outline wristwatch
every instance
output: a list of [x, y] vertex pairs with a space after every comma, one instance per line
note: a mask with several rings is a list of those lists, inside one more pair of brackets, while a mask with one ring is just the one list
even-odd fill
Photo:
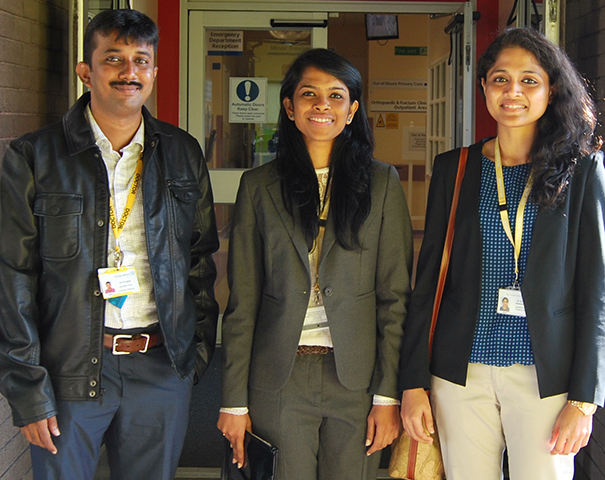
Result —
[[594, 414], [597, 408], [597, 405], [592, 403], [573, 400], [568, 400], [568, 403], [579, 409], [585, 416], [592, 415]]

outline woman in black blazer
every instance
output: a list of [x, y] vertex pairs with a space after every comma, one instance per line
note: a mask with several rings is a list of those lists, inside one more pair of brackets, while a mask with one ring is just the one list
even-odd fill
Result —
[[289, 69], [282, 84], [277, 160], [244, 173], [238, 193], [230, 241], [229, 274], [230, 296], [222, 326], [223, 372], [223, 397], [218, 426], [234, 448], [234, 463], [245, 464], [243, 442], [245, 430], [253, 431], [279, 448], [278, 479], [376, 479], [381, 449], [392, 442], [399, 432], [397, 389], [399, 357], [412, 260], [411, 222], [400, 181], [394, 167], [373, 160], [373, 137], [363, 108], [361, 75], [346, 59], [331, 51], [316, 48], [301, 55]]
[[[459, 149], [436, 157], [427, 210], [425, 237], [419, 257], [417, 281], [410, 303], [401, 358], [400, 388], [403, 392], [401, 415], [406, 432], [419, 441], [429, 443], [436, 418], [448, 480], [501, 479], [503, 452], [507, 448], [511, 480], [572, 479], [574, 454], [588, 442], [596, 405], [602, 406], [605, 398], [605, 176], [600, 138], [595, 135], [596, 109], [584, 82], [564, 53], [533, 29], [511, 29], [500, 35], [479, 59], [478, 74], [489, 111], [498, 124], [498, 137], [471, 146], [457, 210], [453, 248], [434, 339], [431, 365], [428, 358], [428, 333], [456, 172]], [[432, 410], [424, 390], [430, 388]]]

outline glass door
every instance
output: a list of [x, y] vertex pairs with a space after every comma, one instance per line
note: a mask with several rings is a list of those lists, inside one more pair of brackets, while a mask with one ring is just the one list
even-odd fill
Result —
[[221, 247], [215, 256], [218, 272], [215, 291], [223, 313], [228, 297], [226, 274], [228, 243], [233, 207], [240, 178], [244, 171], [271, 161], [275, 152], [280, 83], [287, 69], [298, 55], [311, 48], [327, 46], [327, 13], [230, 12], [191, 11], [189, 18], [189, 44], [187, 128], [203, 145], [213, 187]]

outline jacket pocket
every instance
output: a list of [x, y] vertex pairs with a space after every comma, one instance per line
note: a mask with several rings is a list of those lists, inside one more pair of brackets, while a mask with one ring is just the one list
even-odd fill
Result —
[[192, 181], [181, 181], [169, 180], [168, 187], [172, 195], [171, 206], [177, 238], [182, 241], [190, 241], [193, 230], [195, 219], [197, 201], [202, 197], [202, 195], [196, 182]]
[[39, 219], [40, 243], [40, 251], [43, 258], [51, 260], [69, 259], [77, 255], [80, 249], [81, 227], [81, 222], [83, 210], [83, 195], [71, 194], [58, 194], [37, 194], [34, 202], [34, 213]]
[[574, 305], [571, 305], [564, 308], [557, 310], [553, 312], [553, 316], [558, 317], [556, 316], [561, 316], [566, 315], [572, 312], [574, 312]]

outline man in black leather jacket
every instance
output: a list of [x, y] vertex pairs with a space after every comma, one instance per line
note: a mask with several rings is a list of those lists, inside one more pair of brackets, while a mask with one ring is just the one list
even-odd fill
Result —
[[[34, 478], [93, 479], [101, 443], [105, 441], [112, 473], [128, 479], [173, 479], [187, 427], [189, 400], [195, 375], [202, 376], [214, 351], [218, 310], [213, 291], [216, 270], [211, 256], [219, 247], [208, 173], [198, 142], [184, 131], [153, 118], [143, 105], [152, 91], [156, 73], [157, 27], [148, 17], [134, 10], [106, 11], [94, 17], [86, 32], [84, 61], [77, 65], [78, 76], [89, 88], [61, 121], [13, 141], [0, 167], [0, 292], [0, 391], [9, 401], [15, 423], [31, 443]], [[138, 282], [120, 284], [124, 271], [135, 276]], [[106, 282], [113, 284], [107, 293]]]

